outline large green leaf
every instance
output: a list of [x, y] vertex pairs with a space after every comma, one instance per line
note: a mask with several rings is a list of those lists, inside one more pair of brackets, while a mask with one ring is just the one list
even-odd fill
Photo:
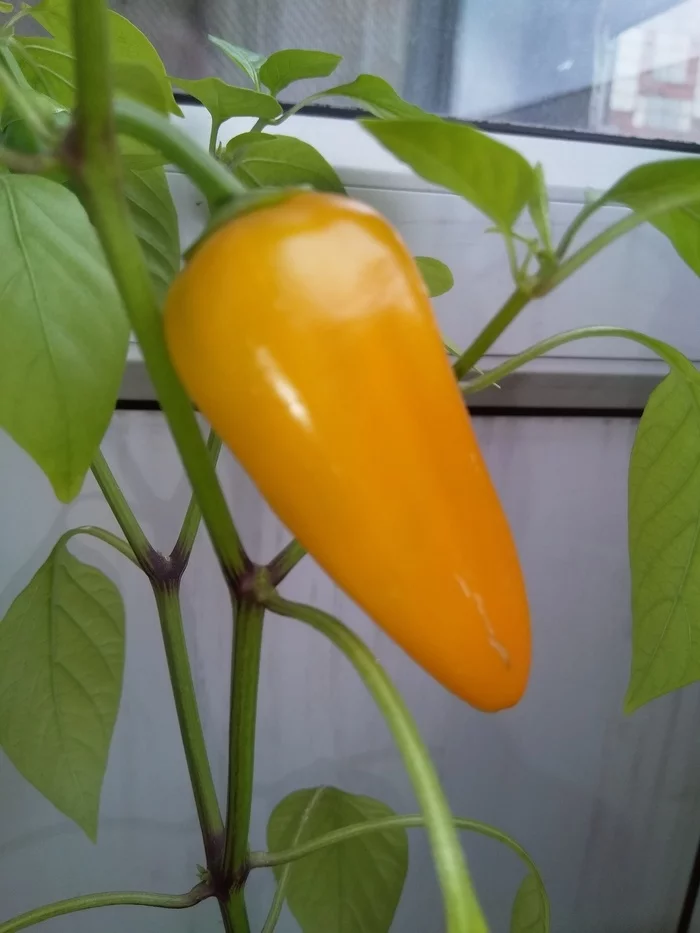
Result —
[[344, 192], [344, 188], [335, 170], [319, 152], [309, 144], [292, 136], [279, 136], [263, 133], [247, 133], [233, 139], [226, 147], [225, 160], [231, 167], [235, 175], [249, 187], [280, 187], [309, 185], [321, 191]]
[[1, 175], [0, 184], [0, 425], [30, 454], [47, 475], [59, 499], [67, 502], [78, 493], [95, 451], [110, 421], [125, 363], [129, 328], [123, 309], [93, 229], [78, 199], [61, 185], [36, 176]]
[[285, 49], [271, 54], [261, 65], [259, 69], [259, 77], [262, 82], [269, 90], [271, 94], [276, 95], [289, 85], [297, 80], [328, 76], [333, 73], [341, 61], [343, 56], [323, 51], [298, 49]]
[[226, 54], [228, 58], [236, 64], [250, 79], [253, 83], [256, 89], [260, 89], [260, 81], [259, 74], [260, 68], [265, 60], [264, 56], [245, 48], [231, 44], [225, 40], [209, 35], [209, 40], [218, 48]]
[[440, 119], [401, 98], [387, 81], [377, 76], [369, 74], [361, 74], [353, 82], [333, 87], [313, 95], [313, 99], [325, 97], [335, 97], [339, 96], [349, 98], [362, 105], [365, 110], [382, 119], [411, 119], [426, 120], [431, 119], [438, 120]]
[[120, 699], [124, 658], [124, 609], [119, 591], [102, 572], [75, 559], [60, 542], [48, 559], [14, 601], [0, 626], [0, 744], [21, 774], [61, 811], [77, 823], [92, 840], [96, 840], [100, 794]]
[[143, 170], [130, 170], [125, 175], [125, 190], [135, 230], [143, 249], [150, 272], [160, 300], [164, 298], [170, 283], [179, 270], [181, 256], [177, 213], [163, 168], [157, 167]]
[[631, 456], [629, 479], [629, 549], [631, 570], [633, 629], [631, 675], [625, 703], [625, 710], [630, 712], [654, 698], [700, 679], [700, 377], [689, 365], [682, 369], [674, 369], [651, 395], [640, 423]]
[[502, 230], [510, 229], [531, 197], [535, 183], [533, 168], [518, 152], [468, 125], [436, 120], [362, 120], [363, 126], [383, 145], [397, 157], [409, 165], [418, 175], [463, 197], [485, 214]]
[[[167, 111], [182, 116], [179, 106], [175, 102], [164, 65], [156, 49], [144, 34], [131, 21], [110, 9], [108, 16], [111, 61], [117, 63], [133, 63], [149, 70], [160, 85], [162, 99], [167, 102]], [[39, 4], [32, 8], [32, 15], [66, 50], [71, 51], [73, 47], [70, 13], [70, 4], [65, 0], [42, 0]]]
[[523, 881], [516, 895], [513, 905], [511, 917], [510, 933], [549, 933], [549, 910], [546, 893], [535, 875], [530, 873]]
[[454, 285], [454, 279], [451, 270], [446, 264], [435, 258], [422, 256], [416, 256], [415, 260], [431, 297], [437, 297], [451, 290]]
[[[402, 892], [408, 865], [408, 844], [405, 830], [395, 829], [369, 834], [325, 848], [300, 860], [275, 869], [278, 884], [284, 884], [289, 907], [304, 933], [385, 933], [389, 930]], [[346, 826], [393, 815], [393, 810], [371, 797], [353, 795], [333, 787], [317, 787], [294, 792], [280, 802], [271, 815], [267, 833], [268, 848], [272, 851], [283, 850]]]
[[700, 276], [700, 162], [695, 159], [678, 159], [651, 163], [637, 167], [621, 178], [597, 203], [622, 203], [649, 220], [669, 239], [681, 257], [696, 273]]
[[[75, 99], [74, 56], [68, 47], [58, 40], [51, 38], [21, 37], [13, 40], [25, 75], [34, 87], [66, 107], [73, 107]], [[115, 61], [112, 66], [112, 75], [116, 92], [136, 100], [162, 113], [169, 113], [171, 109], [172, 94], [169, 84], [164, 84], [159, 75], [150, 68], [137, 61]]]
[[211, 77], [195, 80], [171, 78], [172, 83], [201, 102], [210, 113], [215, 123], [220, 123], [234, 116], [254, 116], [271, 120], [282, 114], [282, 108], [272, 95], [247, 88], [243, 88], [227, 84], [217, 77]]

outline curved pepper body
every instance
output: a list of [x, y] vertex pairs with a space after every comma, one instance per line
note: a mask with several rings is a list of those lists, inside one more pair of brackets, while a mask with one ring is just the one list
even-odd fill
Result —
[[172, 359], [192, 398], [247, 471], [279, 517], [337, 583], [424, 668], [450, 690], [481, 710], [497, 710], [517, 703], [525, 688], [530, 662], [529, 620], [524, 584], [511, 533], [477, 444], [469, 417], [444, 352], [425, 288], [410, 254], [388, 222], [370, 208], [346, 198], [310, 192], [232, 219], [204, 242], [171, 287], [165, 310], [166, 336]]

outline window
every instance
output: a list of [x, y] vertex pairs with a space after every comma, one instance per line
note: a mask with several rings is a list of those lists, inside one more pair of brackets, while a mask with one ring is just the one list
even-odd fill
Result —
[[[430, 110], [470, 120], [627, 136], [662, 137], [700, 142], [700, 0], [110, 0], [112, 7], [132, 19], [154, 42], [172, 75], [191, 78], [213, 73], [233, 83], [245, 80], [232, 63], [206, 39], [209, 33], [266, 54], [283, 47], [322, 48], [345, 56], [335, 76], [341, 84], [366, 71], [382, 75], [407, 99]], [[290, 104], [325, 85], [324, 80], [297, 83], [284, 92]], [[352, 106], [347, 100], [333, 97], [322, 102], [333, 107]], [[661, 98], [680, 102], [661, 104]]]
[[691, 126], [692, 110], [692, 101], [655, 96], [648, 97], [640, 97], [634, 115], [634, 125], [639, 128], [661, 131], [667, 131], [672, 134], [679, 134], [686, 133]]
[[685, 85], [688, 81], [689, 63], [691, 40], [690, 36], [666, 32], [661, 27], [657, 32], [651, 31], [651, 36], [653, 43], [653, 78], [659, 82]]

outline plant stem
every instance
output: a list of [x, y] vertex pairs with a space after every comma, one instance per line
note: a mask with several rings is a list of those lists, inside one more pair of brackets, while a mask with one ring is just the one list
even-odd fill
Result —
[[[201, 521], [201, 510], [196, 496], [192, 494], [187, 508], [181, 529], [171, 555], [171, 561], [180, 562], [180, 569], [183, 573], [188, 563]], [[207, 442], [207, 449], [213, 465], [216, 466], [222, 445], [221, 439], [211, 430]]]
[[286, 894], [286, 890], [289, 873], [289, 869], [284, 870], [278, 883], [265, 921], [261, 933], [273, 933], [282, 910]]
[[210, 204], [214, 206], [246, 192], [246, 188], [220, 163], [208, 152], [165, 117], [134, 101], [121, 98], [114, 101], [114, 115], [118, 132], [134, 137], [159, 151], [191, 178], [205, 196]]
[[[248, 563], [200, 431], [190, 402], [176, 374], [165, 345], [161, 315], [140, 245], [133, 230], [121, 183], [121, 169], [112, 112], [109, 71], [104, 64], [110, 60], [105, 0], [72, 0], [73, 30], [76, 59], [77, 111], [72, 168], [80, 185], [88, 212], [97, 231], [143, 354], [145, 362], [190, 481], [202, 509], [202, 513], [224, 572], [230, 582], [235, 582]], [[215, 177], [218, 168], [229, 178], [227, 171], [192, 142], [198, 163], [202, 156]], [[141, 108], [139, 125], [161, 126], [158, 117], [146, 108]], [[175, 132], [178, 148], [184, 138]], [[156, 132], [153, 138], [157, 146], [160, 136]], [[181, 148], [192, 151], [184, 142]]]
[[179, 594], [176, 589], [168, 587], [153, 587], [161, 626], [168, 667], [185, 754], [199, 821], [201, 826], [208, 867], [215, 871], [220, 866], [223, 837], [223, 826], [202, 728], [183, 627]]
[[150, 576], [150, 567], [149, 562], [153, 549], [134, 514], [101, 451], [98, 449], [93, 459], [91, 469], [94, 477], [125, 536], [138, 564]]
[[80, 896], [64, 900], [31, 910], [3, 923], [0, 923], [0, 933], [15, 933], [28, 927], [59, 916], [101, 907], [126, 905], [137, 906], [156, 907], [176, 910], [190, 908], [213, 895], [208, 885], [203, 883], [198, 885], [189, 892], [181, 895], [172, 895], [142, 892], [116, 892], [102, 893]]
[[210, 134], [208, 149], [210, 155], [215, 156], [217, 148], [218, 138], [221, 125], [221, 122], [216, 120], [212, 116], [212, 124]]
[[[367, 834], [395, 829], [425, 828], [426, 822], [421, 814], [386, 817], [350, 825], [324, 834], [292, 848], [275, 852], [252, 852], [249, 856], [249, 864], [251, 869], [266, 867], [270, 868], [296, 861], [323, 849]], [[455, 817], [452, 822], [456, 828], [476, 833], [497, 840], [512, 849], [527, 865], [534, 874], [539, 874], [536, 865], [524, 848], [508, 835], [485, 823], [468, 819]]]
[[665, 343], [640, 332], [619, 327], [595, 325], [571, 330], [547, 338], [537, 343], [498, 366], [481, 375], [461, 384], [462, 391], [465, 395], [477, 393], [499, 381], [525, 364], [567, 343], [588, 338], [622, 338], [634, 341], [650, 349], [670, 366], [685, 369], [685, 364], [692, 366], [676, 349]]
[[69, 530], [63, 534], [56, 545], [66, 544], [72, 538], [80, 534], [88, 535], [103, 541], [118, 551], [140, 569], [140, 565], [130, 545], [123, 539], [109, 531], [96, 526], [81, 526]]
[[[419, 814], [387, 817], [348, 826], [329, 832], [289, 849], [273, 853], [265, 852], [252, 852], [249, 856], [250, 869], [265, 867], [289, 866], [293, 862], [326, 848], [373, 832], [384, 832], [395, 829], [425, 828], [425, 818]], [[520, 857], [537, 882], [545, 909], [545, 930], [549, 929], [550, 906], [543, 880], [537, 866], [527, 851], [508, 835], [482, 822], [461, 818], [453, 818], [453, 824], [457, 829], [469, 831], [494, 839], [507, 846]], [[281, 876], [276, 888], [274, 897], [261, 933], [270, 933], [274, 930], [284, 902], [289, 874], [286, 870]]]
[[270, 581], [274, 587], [282, 582], [307, 553], [305, 549], [296, 539], [292, 539], [270, 562], [267, 567], [269, 574]]
[[473, 342], [460, 356], [453, 365], [453, 370], [458, 380], [462, 379], [477, 363], [530, 300], [531, 295], [518, 287], [512, 294], [495, 316], [491, 319]]
[[229, 765], [224, 872], [236, 887], [247, 863], [253, 784], [256, 714], [264, 609], [260, 604], [243, 599], [237, 607], [233, 645], [229, 739]]
[[448, 805], [432, 762], [411, 715], [398, 691], [367, 647], [354, 633], [334, 617], [314, 607], [288, 601], [272, 591], [263, 598], [267, 608], [278, 614], [298, 619], [320, 632], [342, 651], [355, 668], [385, 718], [403, 758], [405, 766], [424, 816], [437, 874], [443, 893], [448, 933], [485, 933], [487, 928], [475, 895]]
[[14, 79], [17, 86], [31, 92], [31, 86], [21, 69], [11, 50], [5, 42], [0, 45], [0, 57], [4, 63], [8, 71]]

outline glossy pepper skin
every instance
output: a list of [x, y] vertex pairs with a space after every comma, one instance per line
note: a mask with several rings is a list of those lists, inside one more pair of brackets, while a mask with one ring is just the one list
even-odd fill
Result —
[[303, 191], [275, 204], [235, 218], [207, 238], [171, 287], [165, 310], [166, 339], [174, 364], [190, 395], [250, 475], [275, 512], [327, 572], [397, 643], [449, 690], [481, 710], [495, 711], [516, 704], [525, 690], [530, 660], [530, 629], [524, 583], [510, 530], [479, 450], [469, 418], [443, 348], [425, 287], [409, 252], [388, 222], [366, 205], [339, 196]]

